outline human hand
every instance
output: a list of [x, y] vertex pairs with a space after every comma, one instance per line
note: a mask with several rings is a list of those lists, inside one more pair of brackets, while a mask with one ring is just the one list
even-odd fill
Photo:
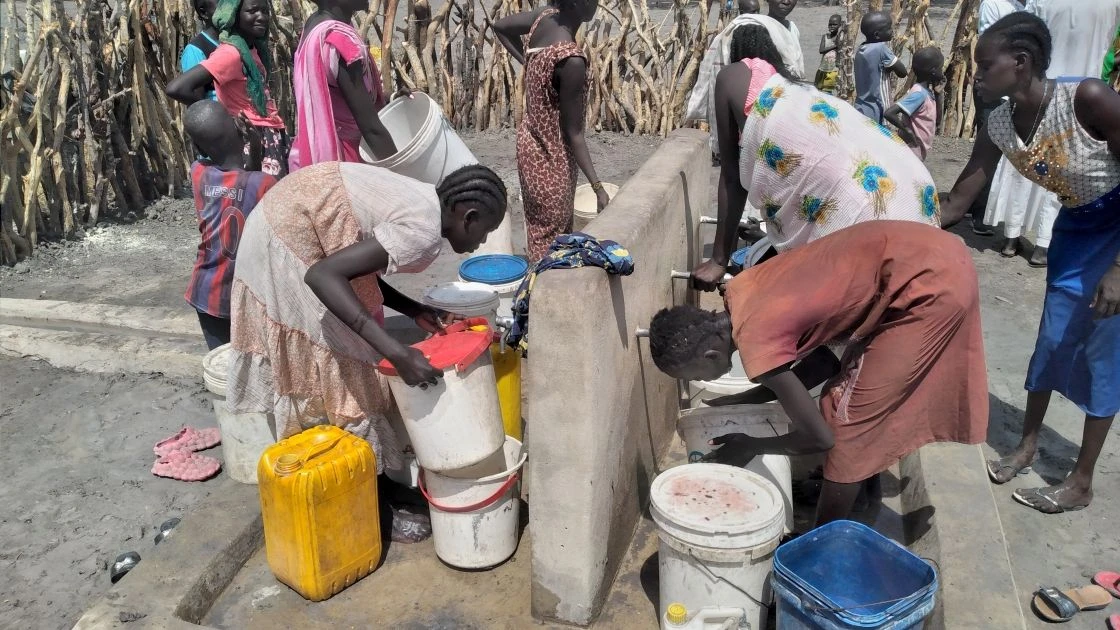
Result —
[[395, 368], [399, 377], [408, 385], [412, 387], [418, 386], [425, 390], [429, 385], [435, 385], [443, 374], [441, 370], [435, 369], [421, 351], [411, 347], [405, 347], [400, 355], [389, 360]]
[[407, 86], [403, 86], [395, 92], [391, 98], [391, 100], [395, 100], [402, 97], [413, 98], [413, 93], [420, 91], [418, 90]]
[[919, 146], [918, 140], [914, 133], [907, 129], [901, 129], [897, 130], [900, 137], [907, 145], [911, 147], [915, 147]]
[[608, 204], [610, 200], [610, 196], [608, 194], [603, 188], [599, 188], [596, 192], [597, 204], [597, 208], [598, 212], [602, 212]]
[[758, 453], [752, 448], [753, 440], [748, 436], [741, 433], [735, 433], [714, 438], [709, 441], [710, 445], [719, 447], [701, 458], [700, 462], [723, 464], [740, 467], [745, 466], [751, 462]]
[[413, 319], [417, 326], [431, 334], [435, 334], [446, 328], [451, 323], [463, 319], [462, 316], [452, 314], [448, 312], [425, 306], [420, 311]]
[[1120, 315], [1120, 262], [1114, 262], [1113, 266], [1106, 272], [1097, 287], [1093, 300], [1089, 306], [1093, 309], [1096, 320]]
[[715, 262], [710, 259], [703, 262], [692, 270], [691, 281], [693, 288], [703, 291], [712, 291], [718, 288], [726, 270], [726, 267]]

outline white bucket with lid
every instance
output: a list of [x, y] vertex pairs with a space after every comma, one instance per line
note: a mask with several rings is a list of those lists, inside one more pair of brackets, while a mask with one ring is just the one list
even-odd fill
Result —
[[[590, 184], [585, 184], [578, 187], [575, 192], [574, 202], [573, 231], [581, 231], [599, 215], [597, 195]], [[613, 199], [620, 188], [616, 185], [604, 182], [602, 185], [609, 198]]]
[[397, 98], [379, 111], [379, 117], [392, 138], [398, 150], [394, 155], [382, 160], [376, 160], [363, 139], [360, 148], [360, 153], [363, 160], [373, 165], [389, 169], [399, 174], [436, 186], [447, 175], [462, 167], [480, 162], [452, 128], [438, 104], [426, 94], [414, 91], [411, 96]]
[[434, 545], [437, 556], [447, 564], [464, 569], [478, 569], [494, 567], [512, 556], [518, 545], [520, 518], [520, 499], [518, 489], [521, 470], [527, 458], [522, 442], [507, 436], [502, 450], [504, 461], [500, 472], [480, 478], [452, 477], [426, 470], [421, 473], [420, 489], [429, 502]]
[[247, 484], [257, 484], [257, 465], [265, 449], [276, 442], [275, 422], [271, 414], [257, 413], [233, 414], [227, 408], [225, 396], [231, 345], [225, 344], [209, 352], [203, 359], [203, 380], [207, 389], [217, 396], [213, 404], [222, 440], [223, 468], [235, 481]]
[[763, 628], [771, 596], [767, 586], [776, 547], [784, 530], [784, 509], [780, 493], [774, 485], [756, 473], [727, 465], [698, 463], [679, 466], [660, 473], [651, 486], [651, 515], [659, 529], [659, 574], [660, 590], [659, 609], [663, 612], [676, 603], [690, 612], [707, 608], [742, 608], [749, 628]]
[[485, 317], [494, 329], [495, 318], [500, 305], [500, 297], [498, 292], [494, 287], [482, 283], [462, 281], [445, 283], [429, 288], [422, 297], [422, 301], [425, 305], [465, 317]]
[[486, 254], [473, 256], [462, 262], [459, 269], [459, 279], [464, 282], [486, 284], [499, 294], [499, 302], [498, 315], [510, 317], [515, 294], [529, 271], [529, 262], [519, 256]]
[[[694, 463], [714, 449], [709, 443], [711, 439], [734, 433], [742, 433], [752, 437], [775, 437], [790, 433], [790, 420], [780, 404], [770, 403], [757, 405], [738, 405], [718, 407], [703, 406], [680, 412], [676, 430], [684, 442], [689, 462]], [[762, 476], [772, 483], [780, 491], [785, 512], [785, 527], [787, 532], [793, 531], [792, 475], [790, 457], [778, 454], [766, 454], [755, 457], [745, 468]]]
[[482, 319], [455, 322], [442, 333], [411, 346], [424, 354], [435, 368], [443, 371], [443, 377], [437, 380], [437, 384], [425, 388], [408, 386], [389, 361], [383, 360], [378, 367], [387, 380], [396, 402], [419, 465], [426, 470], [449, 474], [485, 462], [502, 448], [505, 436], [490, 348], [494, 335]]

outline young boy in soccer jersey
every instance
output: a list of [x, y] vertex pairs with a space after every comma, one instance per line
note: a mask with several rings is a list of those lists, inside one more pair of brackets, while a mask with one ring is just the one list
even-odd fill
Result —
[[[201, 154], [210, 157], [200, 159], [192, 165], [191, 176], [196, 210], [201, 238], [192, 276], [184, 298], [196, 309], [206, 344], [211, 350], [230, 341], [230, 295], [237, 249], [246, 218], [264, 195], [278, 180], [274, 176], [244, 168], [244, 134], [252, 134], [251, 125], [239, 125], [217, 101], [203, 100], [188, 107], [184, 120], [185, 128]], [[250, 165], [259, 168], [260, 152], [258, 145], [251, 152]]]

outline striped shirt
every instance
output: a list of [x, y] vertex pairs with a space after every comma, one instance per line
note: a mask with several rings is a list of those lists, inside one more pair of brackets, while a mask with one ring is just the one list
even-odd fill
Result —
[[221, 318], [230, 318], [230, 290], [233, 280], [235, 259], [239, 241], [247, 217], [267, 191], [278, 181], [276, 177], [262, 173], [239, 170], [225, 170], [205, 161], [193, 163], [191, 172], [196, 210], [201, 238], [191, 279], [184, 297], [196, 310]]

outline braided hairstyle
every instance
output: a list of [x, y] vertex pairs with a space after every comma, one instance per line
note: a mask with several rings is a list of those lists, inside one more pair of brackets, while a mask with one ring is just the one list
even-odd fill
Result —
[[480, 164], [472, 164], [460, 168], [444, 177], [437, 186], [436, 191], [442, 207], [449, 209], [460, 203], [471, 203], [475, 204], [493, 216], [500, 217], [505, 214], [507, 206], [507, 192], [504, 182], [493, 170]]
[[671, 375], [681, 368], [697, 358], [697, 352], [705, 340], [722, 332], [722, 325], [718, 313], [704, 310], [691, 305], [683, 305], [660, 310], [651, 321], [649, 340], [651, 357], [658, 369]]
[[729, 48], [729, 63], [737, 63], [744, 59], [761, 59], [774, 67], [778, 74], [790, 82], [797, 83], [802, 82], [792, 74], [765, 27], [757, 24], [747, 24], [734, 29]]
[[1051, 35], [1044, 21], [1040, 18], [1028, 12], [1020, 11], [1008, 15], [993, 23], [983, 34], [983, 38], [1000, 38], [1002, 50], [1014, 53], [1024, 53], [1031, 57], [1033, 69], [1037, 77], [1044, 77], [1050, 65], [1053, 45]]
[[[249, 42], [237, 31], [238, 18], [243, 0], [218, 0], [212, 19], [213, 26], [219, 31], [220, 42], [231, 44], [239, 51], [246, 80], [246, 89], [256, 111], [262, 116], [267, 115], [267, 74], [271, 71], [272, 61], [267, 40], [263, 39]], [[250, 51], [255, 48], [265, 69], [265, 74], [261, 73]]]

